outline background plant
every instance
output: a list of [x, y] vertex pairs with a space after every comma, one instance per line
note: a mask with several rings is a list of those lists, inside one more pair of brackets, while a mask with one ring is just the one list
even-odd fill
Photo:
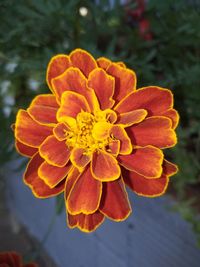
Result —
[[172, 89], [175, 96], [175, 106], [182, 118], [178, 129], [179, 143], [168, 156], [179, 165], [180, 171], [176, 177], [172, 178], [173, 191], [178, 199], [178, 203], [175, 208], [182, 214], [184, 218], [191, 222], [200, 242], [200, 224], [197, 217], [199, 207], [197, 204], [200, 199], [200, 103], [200, 8], [198, 1], [176, 0], [178, 1], [167, 0], [163, 1], [149, 0], [143, 9], [136, 1], [128, 1], [131, 3], [121, 6], [117, 0], [111, 8], [108, 0], [100, 1], [96, 5], [93, 1], [69, 0], [17, 0], [1, 0], [0, 5], [0, 16], [1, 20], [0, 35], [0, 138], [1, 142], [0, 157], [1, 165], [17, 155], [14, 152], [12, 132], [10, 128], [19, 107], [27, 107], [35, 94], [48, 91], [45, 79], [45, 72], [49, 59], [57, 53], [69, 53], [73, 48], [80, 47], [86, 49], [96, 57], [103, 55], [117, 61], [123, 61], [138, 74], [138, 87], [154, 84]]

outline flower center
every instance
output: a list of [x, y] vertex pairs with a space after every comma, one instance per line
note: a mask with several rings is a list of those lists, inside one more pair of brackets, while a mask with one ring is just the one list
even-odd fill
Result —
[[102, 111], [94, 115], [90, 113], [86, 112], [80, 112], [77, 116], [75, 121], [74, 122], [73, 126], [71, 126], [69, 131], [66, 131], [67, 140], [66, 141], [67, 146], [70, 148], [76, 147], [84, 149], [86, 154], [89, 154], [93, 152], [98, 149], [103, 149], [108, 145], [111, 138], [110, 135], [110, 129], [112, 125], [109, 121], [109, 117], [107, 116], [108, 114]]

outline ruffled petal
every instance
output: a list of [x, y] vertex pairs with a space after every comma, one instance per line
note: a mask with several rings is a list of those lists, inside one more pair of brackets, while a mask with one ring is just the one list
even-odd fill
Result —
[[34, 195], [39, 198], [45, 198], [57, 195], [64, 191], [65, 183], [65, 181], [64, 181], [60, 183], [55, 187], [54, 188], [50, 188], [38, 175], [38, 169], [43, 162], [44, 161], [40, 156], [37, 152], [29, 162], [27, 166], [26, 170], [24, 174], [24, 178], [23, 178], [26, 185], [27, 185], [31, 188]]
[[172, 128], [175, 129], [176, 129], [176, 128], [178, 125], [180, 117], [179, 116], [178, 112], [174, 109], [170, 109], [162, 113], [162, 116], [165, 116], [171, 119], [172, 123]]
[[87, 80], [86, 79], [79, 69], [71, 67], [65, 71], [62, 75], [58, 76], [52, 80], [52, 85], [57, 96], [59, 100], [60, 99], [65, 91], [73, 91], [82, 95], [84, 95], [84, 94], [87, 89], [86, 84]]
[[103, 151], [100, 150], [94, 153], [93, 153], [91, 165], [91, 171], [94, 178], [103, 182], [104, 181], [112, 181], [117, 179], [120, 175], [120, 168], [116, 159], [110, 154], [104, 151]]
[[35, 97], [30, 106], [27, 110], [29, 114], [33, 119], [42, 124], [53, 124], [57, 123], [56, 114], [57, 111], [59, 107], [56, 101], [56, 99], [54, 95], [47, 94], [45, 95], [39, 95]]
[[68, 56], [60, 54], [61, 55], [59, 55], [52, 57], [52, 58], [48, 65], [47, 71], [46, 78], [49, 88], [52, 88], [52, 84], [51, 83], [53, 78], [58, 77], [60, 75], [67, 69], [72, 65]]
[[109, 218], [116, 221], [122, 221], [124, 220], [130, 215], [131, 211], [131, 207], [129, 202], [127, 193], [123, 182], [122, 179], [120, 179], [110, 182], [103, 183], [103, 190], [100, 208], [99, 208], [102, 213]]
[[80, 70], [81, 69], [71, 67], [68, 69], [61, 75], [52, 80], [52, 85], [59, 102], [63, 94], [66, 91], [72, 91], [77, 93], [85, 97], [92, 111], [99, 107], [98, 101], [95, 94], [93, 90], [87, 87], [87, 80]]
[[52, 133], [53, 128], [48, 126], [39, 124], [34, 120], [30, 117], [30, 115], [26, 111], [22, 109], [18, 111], [16, 120], [15, 129], [15, 137], [22, 143], [28, 146], [35, 147], [39, 147], [41, 143], [45, 140], [47, 136], [51, 135]]
[[71, 61], [74, 67], [75, 67], [79, 68], [86, 77], [88, 77], [90, 72], [94, 69], [97, 68], [97, 64], [95, 60], [89, 53], [84, 50], [80, 49], [75, 49], [69, 56]]
[[22, 267], [38, 267], [38, 265], [34, 263], [29, 263], [27, 264], [26, 264]]
[[86, 167], [87, 165], [91, 160], [92, 156], [90, 155], [85, 154], [85, 150], [82, 148], [74, 148], [71, 152], [70, 160], [74, 166], [80, 169], [82, 169]]
[[39, 152], [41, 156], [42, 157], [51, 165], [53, 165], [59, 167], [63, 167], [68, 163], [70, 155], [70, 151], [65, 143], [65, 141], [59, 141], [52, 135], [51, 135], [43, 142], [39, 148]]
[[106, 121], [112, 124], [114, 124], [117, 120], [117, 116], [116, 112], [115, 112], [111, 109], [106, 109], [103, 111], [97, 112], [95, 113], [96, 117], [100, 119], [101, 121], [101, 117], [105, 119], [106, 119]]
[[134, 72], [132, 70], [121, 67], [117, 64], [116, 63], [112, 63], [107, 69], [106, 72], [115, 78], [115, 88], [114, 97], [112, 98], [118, 102], [124, 98], [127, 95], [135, 90], [136, 86], [136, 76]]
[[131, 155], [127, 155], [123, 156], [119, 155], [118, 157], [118, 161], [122, 166], [131, 171], [134, 171], [146, 177], [147, 178], [156, 178], [160, 177], [162, 172], [163, 154], [161, 150], [155, 147], [149, 146], [146, 147], [137, 149], [134, 149]]
[[80, 213], [89, 214], [93, 213], [98, 209], [101, 197], [102, 191], [102, 183], [93, 178], [92, 174], [88, 165], [78, 179], [77, 181], [72, 188], [67, 199], [67, 209], [70, 214], [75, 215]]
[[[72, 167], [72, 168], [68, 175], [65, 186], [65, 201], [67, 202], [67, 197], [68, 199], [69, 193], [70, 193], [72, 189], [79, 177], [80, 177], [81, 173], [78, 168]], [[68, 212], [67, 209], [67, 204], [66, 205], [66, 212]]]
[[111, 108], [114, 104], [113, 96], [114, 92], [115, 81], [113, 77], [107, 74], [103, 69], [97, 68], [90, 73], [90, 74], [88, 78], [88, 86], [94, 89], [94, 90], [99, 102], [101, 110], [108, 109], [106, 108]]
[[125, 63], [124, 63], [120, 61], [118, 62], [114, 62], [117, 64], [121, 67], [126, 68], [126, 67]]
[[76, 118], [77, 114], [83, 111], [88, 112], [90, 112], [90, 109], [86, 100], [85, 97], [77, 93], [71, 91], [67, 91], [63, 93], [61, 100], [61, 106], [58, 111], [57, 114], [57, 119], [58, 121], [62, 121], [62, 118], [65, 117], [71, 117]]
[[12, 131], [15, 131], [15, 123], [12, 123], [10, 127]]
[[116, 156], [119, 154], [120, 148], [120, 141], [118, 140], [113, 140], [109, 142], [108, 149], [106, 151]]
[[125, 155], [130, 154], [132, 150], [132, 146], [131, 141], [126, 132], [124, 128], [119, 125], [113, 125], [113, 126], [110, 132], [112, 136], [116, 139], [120, 141], [120, 149], [119, 154]]
[[2, 263], [1, 265], [0, 263], [0, 267], [11, 267], [6, 263]]
[[137, 194], [141, 196], [148, 197], [156, 197], [161, 195], [164, 194], [167, 188], [169, 182], [169, 178], [165, 175], [163, 174], [160, 178], [156, 179], [147, 179], [143, 176], [138, 174], [139, 173], [123, 170], [122, 172], [123, 178], [126, 184]]
[[166, 176], [171, 176], [176, 174], [178, 171], [178, 166], [170, 162], [165, 159], [164, 158], [163, 165], [163, 174], [168, 175]]
[[23, 156], [30, 157], [31, 157], [39, 150], [36, 148], [25, 145], [16, 139], [15, 141], [15, 145], [17, 152]]
[[[11, 256], [14, 262], [14, 267], [21, 267], [22, 265], [22, 258], [20, 254], [19, 256], [16, 252], [12, 251], [14, 252], [9, 252], [9, 253]], [[1, 263], [0, 265], [1, 267]]]
[[122, 100], [115, 108], [116, 111], [120, 113], [124, 113], [137, 109], [144, 109], [148, 111], [148, 116], [150, 116], [161, 115], [163, 112], [168, 110], [168, 109], [173, 107], [173, 96], [170, 90], [159, 87], [153, 86], [148, 86], [150, 87], [145, 87], [137, 90], [128, 95], [126, 98], [122, 99]]
[[[14, 252], [1, 252], [0, 255], [0, 266], [5, 267], [16, 267], [14, 266], [18, 267], [18, 266], [21, 267], [21, 265], [17, 264], [17, 266], [15, 261], [15, 260], [13, 256], [16, 255], [16, 256], [18, 255]], [[20, 259], [20, 263], [22, 263], [21, 261]]]
[[103, 222], [105, 218], [103, 214], [98, 211], [94, 212], [96, 213], [86, 215], [82, 213], [77, 215], [72, 215], [68, 213], [68, 225], [70, 228], [74, 228], [76, 227], [80, 229], [81, 231], [86, 232], [91, 232], [97, 229]]
[[96, 60], [99, 67], [105, 70], [107, 69], [112, 62], [108, 59], [104, 57], [101, 57]]
[[175, 133], [173, 129], [172, 128], [172, 124], [170, 119], [166, 117], [159, 116], [155, 116], [153, 117], [147, 118], [139, 124], [131, 126], [130, 128], [127, 128], [127, 131], [128, 135], [131, 139], [133, 144], [140, 146], [152, 145], [161, 148], [166, 148], [174, 146], [177, 142], [177, 138]]
[[64, 179], [65, 179], [72, 167], [71, 163], [69, 163], [65, 166], [63, 167], [59, 167], [48, 164], [45, 160], [40, 166], [38, 170], [38, 174], [41, 179], [51, 188], [53, 188], [57, 185]]
[[117, 121], [118, 124], [123, 124], [124, 127], [128, 127], [134, 124], [136, 124], [144, 120], [147, 115], [147, 111], [144, 109], [136, 109], [138, 110], [134, 110], [126, 113], [119, 114]]
[[62, 123], [58, 123], [53, 130], [53, 133], [56, 138], [60, 141], [62, 141], [66, 139], [67, 137], [67, 131], [70, 131], [71, 129], [66, 123], [60, 122]]

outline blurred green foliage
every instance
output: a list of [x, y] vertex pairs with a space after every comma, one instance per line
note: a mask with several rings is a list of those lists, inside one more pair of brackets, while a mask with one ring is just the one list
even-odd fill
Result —
[[[1, 23], [0, 32], [0, 137], [1, 142], [0, 157], [1, 164], [16, 156], [13, 152], [13, 138], [10, 126], [19, 107], [27, 107], [34, 95], [48, 91], [45, 79], [45, 72], [48, 62], [52, 56], [58, 53], [68, 53], [76, 47], [80, 47], [86, 49], [96, 57], [105, 56], [117, 61], [124, 61], [131, 68], [135, 70], [138, 76], [138, 87], [150, 85], [158, 85], [172, 89], [175, 96], [175, 106], [178, 110], [181, 118], [180, 125], [178, 129], [179, 143], [173, 150], [167, 151], [168, 157], [173, 159], [179, 166], [180, 172], [172, 180], [179, 201], [177, 207], [181, 214], [192, 223], [200, 241], [200, 224], [197, 219], [191, 201], [187, 201], [187, 189], [194, 187], [200, 189], [200, 59], [200, 6], [198, 1], [180, 0], [167, 0], [163, 1], [149, 0], [143, 15], [150, 23], [151, 38], [147, 41], [140, 33], [140, 27], [137, 20], [130, 16], [129, 11], [137, 8], [137, 3], [133, 1], [125, 6], [120, 5], [118, 0], [112, 8], [109, 7], [109, 1], [98, 1], [99, 5], [95, 5], [93, 1], [75, 0], [0, 0], [0, 19]], [[80, 7], [86, 7], [88, 12], [86, 16], [81, 15]]]

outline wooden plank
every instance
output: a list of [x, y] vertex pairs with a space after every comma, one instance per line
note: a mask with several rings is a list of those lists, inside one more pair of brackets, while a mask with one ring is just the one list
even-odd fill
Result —
[[[135, 195], [129, 192], [133, 208], [133, 214], [125, 222], [117, 223], [107, 220], [95, 233], [89, 234], [82, 233], [78, 230], [70, 230], [66, 225], [65, 211], [57, 219], [54, 227], [45, 246], [48, 251], [60, 267], [67, 266], [90, 267], [101, 267], [105, 266], [114, 267], [180, 267], [200, 267], [200, 250], [196, 247], [194, 235], [189, 224], [184, 221], [178, 214], [170, 212], [168, 208], [174, 204], [171, 198], [167, 196], [153, 199], [143, 198]], [[10, 168], [5, 171], [8, 175], [8, 201], [10, 207], [20, 219], [38, 239], [41, 239], [45, 232], [54, 210], [55, 204], [55, 199], [40, 200], [34, 197], [29, 189], [22, 183], [22, 173], [17, 174]], [[18, 163], [16, 162], [11, 165], [15, 170]]]

